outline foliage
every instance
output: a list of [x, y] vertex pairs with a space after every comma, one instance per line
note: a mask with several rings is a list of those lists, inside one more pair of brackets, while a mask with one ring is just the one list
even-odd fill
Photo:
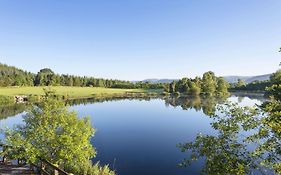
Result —
[[[43, 103], [38, 106], [34, 106], [30, 110], [24, 117], [24, 124], [16, 126], [13, 130], [6, 130], [5, 134], [6, 136], [6, 143], [13, 146], [13, 151], [11, 152], [11, 156], [17, 158], [23, 158], [29, 162], [35, 162], [41, 159], [45, 159], [67, 171], [72, 170], [82, 170], [76, 167], [84, 167], [86, 163], [88, 164], [90, 158], [94, 157], [96, 153], [90, 142], [90, 139], [93, 135], [95, 131], [91, 126], [88, 118], [78, 119], [77, 114], [74, 112], [69, 111], [63, 102], [47, 97]], [[92, 169], [99, 171], [103, 171], [111, 173], [105, 166], [105, 170], [102, 168], [97, 169], [94, 165]], [[76, 174], [84, 174], [81, 172], [75, 171]]]
[[181, 80], [177, 81], [173, 81], [173, 82], [169, 84], [169, 88], [164, 86], [164, 91], [174, 94], [177, 92], [181, 94], [197, 96], [197, 95], [216, 96], [225, 96], [229, 95], [228, 90], [229, 86], [228, 82], [223, 79], [225, 78], [220, 77], [216, 77], [214, 73], [210, 71], [205, 73], [204, 74], [202, 79], [198, 77], [194, 78], [195, 79], [182, 78]]
[[247, 91], [265, 91], [267, 87], [271, 86], [271, 82], [267, 80], [263, 81], [259, 81], [258, 80], [254, 81], [245, 85], [245, 86], [238, 87], [234, 84], [230, 89], [230, 90]]
[[0, 64], [0, 86], [29, 86], [33, 85], [34, 78], [34, 74], [30, 73], [31, 72], [24, 71], [15, 67], [12, 67], [4, 64]]
[[240, 79], [238, 79], [237, 83], [235, 85], [236, 88], [242, 88], [246, 86], [246, 82], [244, 80]]
[[281, 76], [279, 76], [279, 71], [278, 71], [270, 77], [273, 84], [269, 89], [271, 96], [271, 101], [263, 103], [261, 106], [257, 106], [253, 108], [247, 107], [241, 107], [236, 104], [228, 104], [218, 107], [219, 112], [211, 116], [215, 121], [211, 123], [212, 127], [217, 131], [218, 135], [206, 135], [198, 134], [194, 142], [179, 144], [178, 146], [183, 152], [190, 151], [192, 152], [190, 157], [184, 160], [180, 165], [183, 166], [188, 166], [193, 161], [202, 157], [206, 158], [205, 166], [201, 172], [205, 174], [251, 174], [259, 171], [262, 173], [272, 171], [277, 174], [281, 173], [281, 107], [281, 87], [280, 89]]
[[274, 84], [280, 84], [280, 82], [275, 82], [278, 81], [279, 81], [281, 74], [281, 70], [278, 70], [278, 71], [274, 73], [270, 76], [270, 80], [259, 81], [257, 80], [247, 84], [242, 80], [240, 78], [236, 84], [232, 84], [231, 90], [236, 90], [241, 91], [239, 90], [246, 91], [266, 91], [267, 88], [272, 86]]
[[15, 101], [13, 97], [9, 96], [0, 95], [0, 104], [5, 104], [5, 105], [9, 104], [13, 104], [14, 102]]
[[87, 87], [103, 87], [110, 88], [133, 89], [139, 89], [137, 88], [146, 89], [159, 89], [163, 88], [163, 84], [159, 83], [155, 84], [146, 82], [142, 82], [134, 83], [127, 81], [107, 79], [98, 78], [90, 77], [86, 77], [69, 75], [61, 74], [63, 75], [55, 74], [51, 69], [47, 68], [41, 69], [37, 74], [33, 74], [14, 67], [3, 64], [0, 64], [0, 87], [11, 86], [64, 86]]
[[216, 88], [217, 87], [215, 74], [212, 72], [207, 72], [203, 74], [202, 83], [202, 91], [204, 95], [208, 95], [211, 96], [215, 94]]
[[[201, 157], [206, 157], [205, 165], [202, 171], [203, 174], [250, 174], [256, 171], [269, 171], [273, 169], [276, 173], [280, 173], [280, 162], [281, 158], [280, 151], [280, 133], [274, 133], [274, 127], [267, 121], [268, 117], [263, 114], [263, 111], [258, 108], [239, 107], [237, 104], [228, 104], [225, 106], [220, 106], [219, 111], [221, 111], [221, 115], [212, 115], [215, 121], [211, 124], [214, 129], [218, 131], [218, 135], [206, 135], [198, 134], [194, 142], [179, 144], [178, 147], [184, 152], [189, 150], [192, 152], [189, 158], [185, 159], [179, 166], [189, 166], [193, 161], [197, 160]], [[252, 151], [249, 147], [255, 148]], [[250, 135], [253, 131], [257, 131]]]
[[108, 165], [104, 166], [100, 166], [99, 162], [94, 164], [93, 165], [90, 160], [79, 164], [76, 164], [74, 161], [72, 165], [71, 163], [68, 168], [70, 172], [73, 172], [77, 174], [90, 175], [115, 175], [115, 172], [109, 169]]
[[225, 96], [229, 95], [228, 88], [230, 87], [229, 84], [224, 78], [220, 77], [218, 78], [217, 79], [217, 87], [216, 92], [218, 96]]

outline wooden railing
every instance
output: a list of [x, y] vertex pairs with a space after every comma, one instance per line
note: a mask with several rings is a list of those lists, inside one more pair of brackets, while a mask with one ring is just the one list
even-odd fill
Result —
[[[35, 172], [40, 174], [41, 175], [73, 175], [73, 174], [65, 172], [65, 171], [54, 165], [50, 162], [46, 160], [42, 159], [43, 160], [40, 160], [35, 163], [28, 163], [30, 164], [30, 168]], [[0, 156], [1, 158], [0, 163], [5, 163], [8, 155], [5, 155], [5, 151], [9, 148], [10, 149], [13, 147], [8, 145], [2, 144], [0, 144], [0, 150], [3, 149], [0, 152]], [[18, 165], [26, 164], [26, 162], [21, 160], [17, 159]]]
[[34, 170], [39, 172], [42, 175], [70, 175], [72, 174], [68, 173], [54, 165], [48, 161], [46, 160], [40, 160], [35, 164], [32, 163], [31, 165]]

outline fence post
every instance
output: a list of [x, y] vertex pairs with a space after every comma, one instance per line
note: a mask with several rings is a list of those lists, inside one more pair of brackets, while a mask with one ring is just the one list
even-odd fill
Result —
[[45, 170], [46, 166], [43, 162], [44, 161], [41, 161], [40, 166], [41, 166], [40, 169], [41, 169], [40, 172], [41, 175], [45, 175], [44, 174], [42, 170]]

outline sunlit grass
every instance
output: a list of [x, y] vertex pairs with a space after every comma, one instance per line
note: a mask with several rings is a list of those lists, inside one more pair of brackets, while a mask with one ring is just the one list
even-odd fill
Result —
[[23, 95], [43, 95], [44, 93], [44, 88], [50, 88], [55, 91], [56, 94], [61, 95], [68, 96], [69, 98], [88, 97], [94, 96], [109, 95], [123, 94], [131, 92], [132, 93], [158, 93], [162, 91], [160, 90], [155, 90], [135, 89], [122, 89], [110, 88], [90, 87], [76, 87], [58, 86], [54, 86], [52, 87], [1, 87], [0, 90], [0, 95], [8, 96]]

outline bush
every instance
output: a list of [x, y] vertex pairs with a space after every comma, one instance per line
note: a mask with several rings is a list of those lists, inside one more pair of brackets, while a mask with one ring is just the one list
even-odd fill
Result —
[[4, 105], [11, 104], [15, 103], [14, 97], [10, 96], [6, 96], [0, 95], [0, 105]]
[[42, 98], [40, 95], [29, 95], [27, 99], [29, 103], [30, 102], [37, 102], [43, 99]]
[[92, 175], [115, 175], [115, 172], [109, 169], [108, 165], [102, 166], [99, 163], [99, 162], [95, 164], [92, 164], [92, 161], [88, 160], [90, 161], [82, 162], [78, 162], [80, 163], [74, 162], [73, 165], [69, 165], [71, 166], [64, 168], [69, 172], [71, 172], [75, 174]]

